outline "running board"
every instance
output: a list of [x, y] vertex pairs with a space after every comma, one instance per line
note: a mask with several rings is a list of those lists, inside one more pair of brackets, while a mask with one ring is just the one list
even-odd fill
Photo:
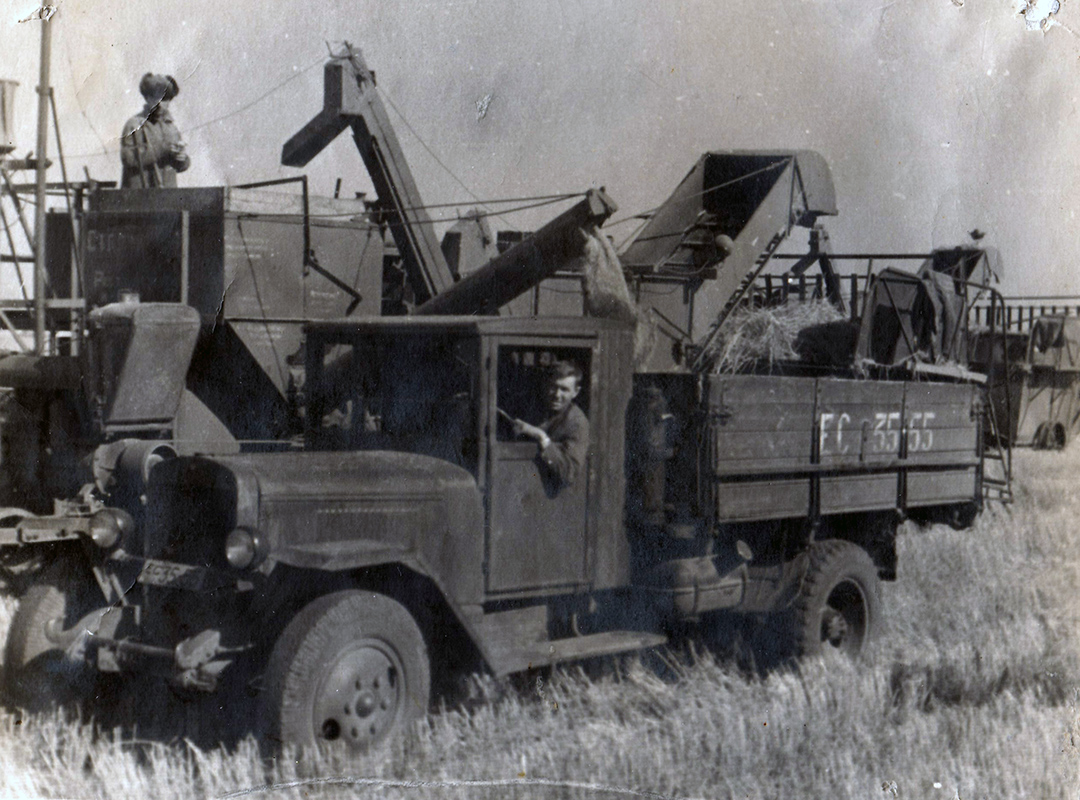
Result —
[[497, 675], [504, 675], [559, 662], [611, 655], [663, 645], [668, 641], [666, 636], [650, 632], [619, 630], [555, 639], [549, 639], [549, 609], [544, 604], [486, 613], [474, 606], [466, 621], [491, 671]]
[[499, 666], [499, 672], [512, 673], [560, 662], [611, 655], [664, 645], [668, 640], [665, 635], [638, 631], [609, 631], [601, 633], [535, 643], [524, 646], [512, 653], [505, 653]]

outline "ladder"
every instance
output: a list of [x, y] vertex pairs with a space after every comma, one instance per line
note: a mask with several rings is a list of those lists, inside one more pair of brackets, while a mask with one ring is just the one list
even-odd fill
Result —
[[763, 250], [756, 258], [752, 269], [746, 274], [727, 300], [709, 329], [697, 351], [697, 355], [691, 367], [696, 371], [703, 367], [708, 357], [708, 352], [716, 339], [724, 323], [735, 309], [741, 302], [758, 277], [789, 233], [789, 229], [782, 229], [773, 235]]
[[1011, 444], [1003, 439], [997, 423], [997, 416], [992, 395], [988, 393], [985, 413], [989, 424], [990, 440], [984, 447], [982, 471], [982, 490], [984, 500], [999, 502], [1008, 505], [1014, 500], [1011, 483], [1012, 466], [1011, 461]]

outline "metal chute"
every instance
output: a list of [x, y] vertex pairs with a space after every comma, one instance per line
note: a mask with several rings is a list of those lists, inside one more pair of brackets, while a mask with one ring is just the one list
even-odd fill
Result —
[[678, 186], [619, 254], [644, 310], [652, 309], [663, 323], [659, 329], [676, 342], [673, 348], [657, 348], [651, 369], [663, 371], [689, 364], [687, 348], [701, 352], [794, 226], [813, 227], [821, 215], [836, 215], [835, 193], [828, 164], [814, 151], [734, 151], [705, 153]]

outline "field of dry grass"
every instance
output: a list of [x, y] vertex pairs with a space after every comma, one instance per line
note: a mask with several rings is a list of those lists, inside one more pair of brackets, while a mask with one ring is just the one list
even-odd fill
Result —
[[864, 664], [833, 658], [808, 661], [798, 669], [753, 679], [706, 653], [652, 655], [611, 665], [594, 675], [571, 669], [497, 697], [469, 711], [447, 710], [433, 715], [415, 735], [384, 753], [349, 763], [314, 758], [262, 761], [254, 742], [245, 742], [235, 752], [201, 751], [183, 742], [167, 745], [119, 740], [54, 716], [24, 719], [0, 714], [0, 797], [172, 798], [236, 796], [466, 798], [483, 797], [908, 798], [1076, 798], [1080, 788], [1080, 535], [1075, 522], [1080, 516], [1080, 448], [1064, 454], [1019, 452], [1017, 502], [1009, 509], [992, 508], [968, 531], [906, 527], [901, 540], [900, 580], [884, 588], [888, 627]]

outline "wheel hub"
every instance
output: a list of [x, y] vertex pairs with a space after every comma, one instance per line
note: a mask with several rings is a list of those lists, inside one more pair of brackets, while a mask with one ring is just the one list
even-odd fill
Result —
[[367, 717], [375, 710], [379, 702], [376, 696], [370, 692], [364, 692], [358, 697], [355, 708], [355, 713], [360, 717]]
[[835, 647], [841, 647], [849, 633], [849, 627], [847, 622], [843, 615], [835, 609], [830, 608], [826, 610], [823, 619], [823, 639]]
[[366, 749], [381, 739], [391, 730], [402, 706], [404, 688], [399, 676], [403, 674], [396, 654], [382, 641], [359, 642], [341, 653], [331, 662], [315, 697], [313, 712], [314, 727], [324, 741], [339, 741], [354, 749]]
[[853, 581], [844, 581], [837, 585], [830, 594], [821, 619], [821, 640], [835, 648], [855, 654], [861, 650], [867, 627], [867, 603], [861, 587]]

